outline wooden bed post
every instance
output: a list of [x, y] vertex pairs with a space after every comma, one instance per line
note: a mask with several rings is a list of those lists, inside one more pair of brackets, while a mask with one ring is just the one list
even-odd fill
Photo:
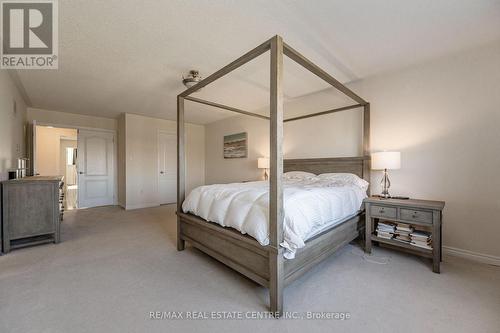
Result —
[[270, 281], [269, 289], [270, 295], [270, 310], [276, 314], [276, 316], [281, 316], [283, 311], [284, 265], [283, 248], [279, 245], [283, 240], [283, 190], [282, 185], [283, 163], [283, 153], [282, 149], [283, 139], [283, 41], [280, 36], [276, 36], [271, 39], [270, 68], [270, 176], [269, 180], [270, 186], [269, 217], [270, 246], [271, 250], [269, 253]]
[[[371, 183], [370, 174], [371, 167], [370, 150], [370, 103], [365, 103], [363, 111], [363, 156], [366, 158], [363, 162], [363, 179]], [[369, 196], [371, 191], [371, 186], [369, 186], [368, 191]]]
[[364, 106], [363, 119], [363, 156], [369, 156], [370, 154], [370, 103], [366, 103]]
[[[185, 140], [184, 109], [184, 98], [178, 96], [177, 101], [177, 212], [180, 213], [182, 212], [182, 204], [185, 198]], [[185, 246], [185, 241], [181, 237], [181, 219], [179, 215], [177, 217], [177, 250], [180, 251], [184, 250]]]

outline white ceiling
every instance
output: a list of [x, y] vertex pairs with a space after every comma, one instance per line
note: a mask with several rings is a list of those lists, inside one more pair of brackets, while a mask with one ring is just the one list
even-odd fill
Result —
[[[128, 112], [175, 120], [176, 95], [184, 90], [180, 77], [190, 69], [198, 69], [204, 77], [215, 71], [275, 34], [283, 35], [285, 41], [343, 82], [347, 82], [421, 62], [465, 49], [500, 40], [500, 0], [421, 0], [417, 1], [385, 0], [378, 1], [364, 0], [267, 1], [191, 0], [148, 1], [126, 0], [60, 0], [59, 5], [59, 70], [19, 70], [19, 76], [33, 107], [114, 118], [122, 112]], [[268, 103], [268, 86], [269, 68], [267, 54], [199, 92], [196, 96], [250, 110], [264, 109]], [[328, 86], [290, 61], [285, 62], [285, 95], [288, 102], [324, 89]], [[226, 117], [231, 113], [189, 102], [187, 121], [202, 124]]]

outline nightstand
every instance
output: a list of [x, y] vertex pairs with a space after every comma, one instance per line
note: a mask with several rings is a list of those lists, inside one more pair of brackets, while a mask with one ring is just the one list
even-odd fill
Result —
[[[442, 213], [445, 203], [441, 201], [418, 200], [414, 199], [405, 200], [395, 199], [385, 199], [377, 197], [369, 197], [364, 200], [366, 217], [365, 224], [365, 253], [371, 253], [372, 241], [387, 245], [390, 247], [421, 256], [431, 258], [433, 263], [433, 272], [440, 273], [440, 263], [442, 259], [442, 246], [441, 241], [442, 237], [441, 233], [442, 229]], [[418, 227], [423, 227], [431, 230], [432, 234], [432, 249], [423, 248], [401, 241], [379, 237], [374, 232], [380, 219], [382, 220], [406, 224]]]

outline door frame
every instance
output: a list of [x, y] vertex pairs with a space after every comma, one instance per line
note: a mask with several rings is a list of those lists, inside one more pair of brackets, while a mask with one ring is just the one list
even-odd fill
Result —
[[[87, 127], [83, 126], [67, 125], [63, 124], [46, 122], [42, 122], [34, 120], [36, 122], [36, 126], [52, 126], [58, 128], [63, 128], [81, 130], [85, 130], [107, 132], [113, 134], [113, 174], [114, 172], [113, 179], [113, 205], [118, 205], [118, 166], [117, 168], [118, 162], [117, 139], [117, 130], [99, 128]], [[79, 208], [79, 197], [77, 197], [77, 205]], [[80, 154], [77, 156], [81, 156]]]
[[27, 121], [26, 130], [26, 136], [25, 140], [26, 145], [25, 149], [26, 153], [25, 155], [29, 159], [29, 163], [28, 176], [36, 176], [36, 152], [37, 132], [36, 128], [38, 124], [36, 120]]
[[174, 130], [158, 129], [157, 132], [156, 152], [157, 160], [157, 171], [156, 175], [157, 191], [157, 201], [158, 205], [161, 205], [160, 190], [160, 161], [158, 157], [159, 156], [160, 138], [160, 134], [167, 134], [176, 136], [177, 134], [178, 133]]

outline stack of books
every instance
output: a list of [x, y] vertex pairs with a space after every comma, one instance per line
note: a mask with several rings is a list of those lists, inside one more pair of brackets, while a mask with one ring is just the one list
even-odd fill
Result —
[[386, 221], [382, 222], [378, 222], [376, 232], [378, 237], [386, 239], [392, 239], [394, 235], [395, 227], [396, 225], [390, 222]]
[[411, 233], [410, 232], [411, 243], [412, 245], [427, 249], [432, 249], [432, 236], [430, 232], [424, 231], [416, 230]]
[[411, 239], [410, 235], [413, 231], [414, 233], [414, 228], [410, 225], [409, 225], [398, 223], [396, 227], [395, 234], [395, 240], [401, 241], [403, 242], [410, 243]]

